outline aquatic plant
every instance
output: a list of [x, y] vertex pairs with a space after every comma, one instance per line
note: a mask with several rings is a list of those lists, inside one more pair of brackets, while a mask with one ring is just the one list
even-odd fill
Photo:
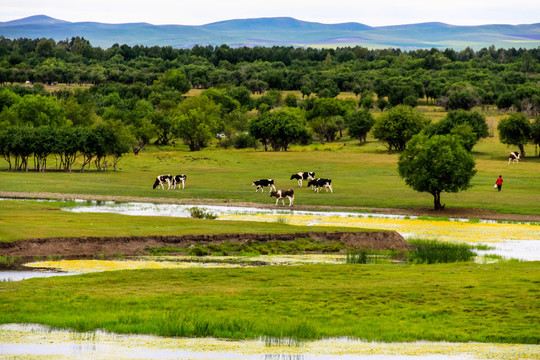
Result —
[[218, 216], [210, 211], [205, 210], [207, 209], [195, 207], [192, 207], [187, 210], [190, 212], [190, 216], [193, 218], [202, 219], [216, 219]]
[[464, 244], [460, 244], [450, 243], [433, 240], [417, 240], [409, 240], [409, 242], [415, 245], [415, 249], [408, 254], [407, 261], [410, 263], [432, 264], [441, 263], [446, 263], [464, 261], [472, 261], [476, 255], [471, 249], [471, 246]]

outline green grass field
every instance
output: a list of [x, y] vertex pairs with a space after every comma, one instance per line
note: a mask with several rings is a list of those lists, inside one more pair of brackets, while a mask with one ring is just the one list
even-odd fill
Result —
[[[313, 205], [407, 208], [415, 207], [432, 208], [433, 199], [430, 194], [416, 192], [406, 186], [397, 173], [397, 154], [388, 154], [383, 145], [371, 139], [365, 146], [359, 146], [356, 141], [338, 142], [324, 145], [294, 146], [287, 152], [265, 152], [261, 150], [239, 150], [211, 147], [199, 152], [189, 152], [184, 145], [157, 148], [152, 146], [137, 156], [129, 155], [119, 163], [119, 171], [72, 173], [50, 171], [45, 173], [27, 172], [8, 172], [6, 161], [0, 160], [0, 191], [43, 192], [165, 198], [208, 199], [217, 202], [251, 202], [265, 204], [273, 204], [275, 200], [270, 199], [268, 193], [256, 193], [250, 182], [263, 178], [274, 178], [278, 189], [294, 188], [296, 192], [295, 205]], [[516, 165], [506, 163], [509, 149], [495, 138], [481, 140], [472, 151], [476, 159], [478, 173], [473, 179], [473, 187], [467, 191], [442, 195], [442, 203], [446, 203], [446, 208], [455, 207], [481, 208], [506, 213], [529, 214], [540, 214], [540, 158], [534, 156], [535, 149], [531, 146], [527, 147], [528, 157]], [[335, 194], [325, 193], [316, 194], [305, 187], [299, 188], [294, 180], [289, 180], [290, 175], [299, 171], [316, 171], [316, 176], [332, 178]], [[151, 190], [156, 174], [188, 174], [186, 189], [173, 191]], [[499, 174], [503, 175], [505, 181], [501, 194], [494, 191], [493, 184]], [[54, 159], [49, 159], [49, 166], [54, 167]]]
[[0, 201], [0, 242], [4, 242], [34, 238], [103, 236], [110, 237], [161, 235], [195, 235], [229, 233], [288, 233], [312, 231], [371, 231], [354, 228], [310, 227], [294, 226], [281, 223], [223, 221], [186, 218], [132, 216], [110, 214], [88, 213], [74, 213], [60, 210], [63, 204], [56, 202], [48, 203], [29, 201]]
[[399, 266], [395, 265], [314, 265], [262, 267], [238, 269], [199, 269], [118, 271], [73, 276], [0, 283], [0, 323], [38, 323], [82, 331], [102, 329], [118, 333], [149, 333], [167, 336], [181, 336], [237, 338], [256, 338], [260, 336], [307, 339], [346, 336], [377, 341], [412, 341], [421, 339], [438, 341], [463, 342], [471, 341], [539, 344], [540, 338], [538, 263], [510, 263], [488, 265], [462, 264]]
[[[260, 336], [307, 338], [347, 336], [383, 341], [443, 340], [538, 344], [540, 340], [538, 262], [504, 262], [492, 265], [467, 263], [440, 265], [320, 265], [231, 269], [152, 270], [122, 271], [4, 283], [0, 283], [0, 323], [38, 323], [82, 331], [101, 329], [122, 333], [144, 333], [171, 336], [211, 336], [233, 338], [256, 338]], [[369, 138], [365, 146], [349, 140], [323, 145], [293, 146], [289, 152], [265, 152], [260, 149], [235, 150], [212, 147], [199, 152], [189, 152], [186, 146], [149, 147], [138, 155], [128, 155], [120, 162], [118, 171], [59, 172], [53, 170], [55, 158], [49, 159], [50, 172], [7, 172], [7, 163], [0, 159], [0, 192], [43, 192], [190, 200], [230, 204], [247, 202], [274, 205], [267, 191], [256, 193], [250, 182], [263, 178], [274, 178], [278, 189], [295, 188], [295, 205], [391, 208], [433, 208], [433, 196], [411, 190], [397, 174], [397, 154], [389, 154], [381, 143]], [[40, 237], [176, 235], [187, 234], [305, 232], [307, 228], [278, 223], [251, 223], [159, 217], [136, 217], [106, 214], [78, 214], [60, 211], [60, 204], [0, 200], [0, 242]], [[516, 165], [507, 165], [507, 155], [512, 150], [493, 137], [480, 141], [473, 150], [478, 172], [469, 191], [441, 195], [447, 208], [464, 207], [519, 214], [540, 214], [540, 161], [531, 145], [526, 148], [528, 157]], [[299, 171], [315, 171], [317, 176], [332, 178], [334, 193], [316, 193], [289, 180], [290, 175]], [[187, 173], [186, 190], [151, 190], [155, 175]], [[501, 194], [492, 188], [499, 173], [505, 180]], [[433, 119], [441, 118], [445, 113], [434, 107], [426, 107]], [[486, 116], [492, 129], [501, 115], [496, 114]], [[347, 229], [310, 227], [309, 231], [330, 231]]]

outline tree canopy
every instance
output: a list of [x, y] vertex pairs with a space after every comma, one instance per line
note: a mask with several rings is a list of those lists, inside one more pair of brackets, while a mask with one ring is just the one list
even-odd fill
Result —
[[428, 192], [434, 196], [434, 210], [443, 210], [445, 205], [441, 205], [441, 192], [448, 192], [455, 193], [470, 188], [472, 178], [476, 173], [474, 160], [471, 154], [464, 149], [459, 138], [453, 135], [437, 135], [430, 137], [426, 135], [415, 135], [408, 143], [405, 150], [399, 155], [398, 168], [399, 176], [404, 179], [407, 185], [419, 192]]
[[513, 145], [519, 148], [521, 157], [525, 157], [525, 150], [524, 145], [531, 141], [531, 136], [532, 130], [530, 121], [523, 113], [516, 113], [508, 116], [500, 121], [497, 127], [499, 134], [499, 138], [502, 143], [509, 145]]
[[374, 129], [374, 137], [388, 144], [389, 151], [395, 150], [400, 152], [404, 150], [408, 141], [415, 135], [422, 131], [429, 121], [421, 112], [407, 105], [399, 105], [386, 112], [375, 122]]

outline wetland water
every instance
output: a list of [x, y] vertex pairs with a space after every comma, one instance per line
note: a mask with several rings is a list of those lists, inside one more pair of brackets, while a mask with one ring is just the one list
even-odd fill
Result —
[[396, 231], [406, 238], [434, 239], [445, 241], [487, 245], [494, 249], [478, 252], [499, 255], [505, 258], [513, 258], [529, 261], [540, 261], [540, 225], [524, 223], [501, 223], [489, 220], [450, 219], [446, 220], [426, 219], [396, 215], [346, 212], [324, 212], [269, 209], [225, 206], [206, 206], [167, 204], [139, 203], [135, 202], [129, 203], [86, 201], [76, 201], [76, 206], [63, 207], [63, 210], [75, 212], [112, 213], [127, 215], [150, 216], [190, 217], [190, 208], [196, 207], [212, 213], [218, 216], [217, 220], [225, 220], [271, 222], [281, 222], [294, 225], [311, 226], [338, 226], [390, 230]]
[[0, 358], [19, 359], [161, 359], [221, 359], [308, 360], [373, 360], [388, 359], [392, 360], [421, 359], [446, 360], [477, 359], [528, 359], [537, 358], [539, 345], [468, 343], [424, 342], [402, 343], [388, 343], [366, 342], [348, 339], [330, 339], [314, 341], [282, 343], [277, 345], [265, 340], [224, 340], [208, 338], [169, 338], [141, 335], [122, 335], [103, 332], [81, 333], [52, 329], [39, 325], [0, 324]]
[[[382, 360], [432, 359], [436, 360], [487, 359], [540, 359], [540, 346], [514, 344], [422, 342], [406, 343], [378, 343], [344, 339], [335, 339], [279, 345], [272, 345], [263, 340], [245, 341], [234, 341], [215, 339], [164, 338], [152, 336], [112, 334], [98, 331], [94, 333], [79, 333], [62, 330], [53, 330], [40, 325], [0, 324], [0, 359], [184, 359], [201, 359], [328, 360]], [[540, 260], [540, 226], [527, 224], [500, 224], [493, 222], [471, 222], [461, 219], [445, 221], [426, 220], [390, 215], [326, 212], [291, 211], [228, 207], [198, 206], [219, 216], [217, 220], [275, 221], [308, 226], [345, 226], [396, 230], [406, 237], [427, 238], [474, 243], [485, 243], [496, 248], [486, 252], [528, 260]], [[159, 204], [99, 202], [78, 201], [74, 207], [64, 207], [65, 211], [115, 213], [129, 215], [190, 217], [189, 208], [194, 206]], [[40, 277], [58, 275], [53, 273], [33, 273]], [[15, 273], [7, 276], [15, 281]]]

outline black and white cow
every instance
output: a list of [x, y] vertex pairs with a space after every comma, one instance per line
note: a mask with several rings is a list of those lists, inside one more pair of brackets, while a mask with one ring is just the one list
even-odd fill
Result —
[[261, 179], [257, 181], [253, 181], [252, 186], [256, 186], [256, 192], [258, 192], [259, 188], [260, 188], [263, 193], [264, 191], [263, 187], [267, 186], [271, 187], [270, 188], [271, 191], [273, 188], [274, 192], [276, 189], [274, 185], [274, 180], [272, 179]]
[[302, 186], [302, 181], [305, 180], [313, 180], [314, 178], [315, 172], [298, 172], [298, 173], [291, 175], [290, 180], [294, 179], [298, 180], [298, 183], [301, 188]]
[[289, 199], [289, 207], [293, 205], [294, 199], [294, 190], [290, 189], [288, 190], [283, 190], [271, 191], [270, 196], [271, 197], [276, 197], [276, 205], [278, 205], [278, 201], [281, 199], [282, 200], [282, 204], [285, 205], [284, 200], [285, 198]]
[[318, 193], [320, 188], [323, 187], [327, 190], [326, 191], [327, 193], [329, 189], [332, 194], [334, 192], [333, 191], [331, 183], [331, 179], [328, 179], [318, 178], [308, 182], [308, 187], [312, 186], [314, 190]]
[[178, 175], [174, 176], [172, 183], [172, 188], [175, 189], [176, 187], [177, 184], [179, 189], [180, 189], [180, 185], [183, 190], [185, 188], [185, 184], [187, 177], [185, 174], [181, 174], [183, 175]]
[[509, 156], [508, 163], [509, 165], [512, 161], [512, 163], [518, 163], [520, 158], [520, 153], [516, 151], [517, 152], [511, 152]]
[[153, 190], [154, 189], [159, 186], [160, 187], [164, 190], [164, 186], [165, 182], [168, 186], [168, 190], [169, 188], [170, 190], [173, 179], [172, 175], [168, 174], [169, 175], [159, 175], [157, 176], [153, 186]]

